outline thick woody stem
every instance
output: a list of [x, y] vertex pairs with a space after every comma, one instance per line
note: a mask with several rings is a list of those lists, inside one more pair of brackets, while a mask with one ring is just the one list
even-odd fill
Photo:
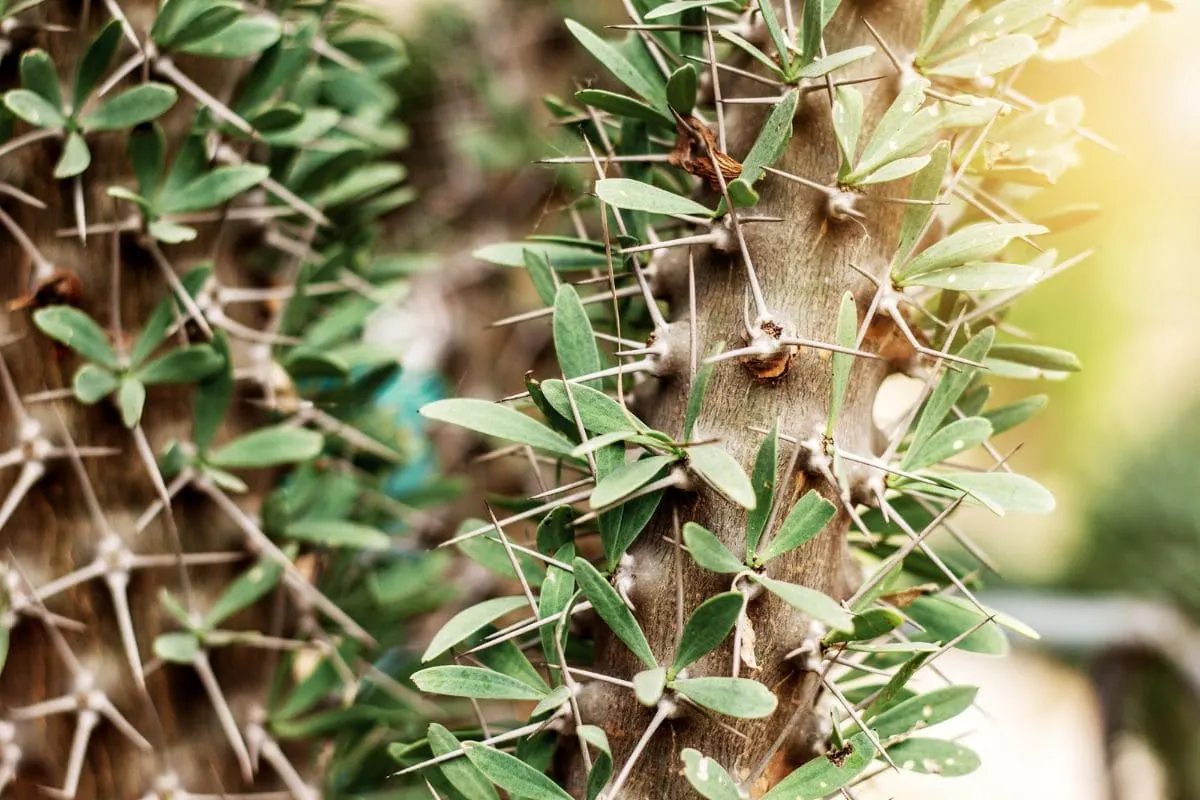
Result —
[[[848, 289], [858, 298], [861, 316], [874, 288], [850, 264], [881, 266], [888, 261], [897, 240], [903, 206], [873, 203], [863, 225], [829, 218], [823, 198], [802, 186], [767, 175], [758, 186], [762, 200], [753, 213], [784, 218], [785, 222], [748, 226], [744, 231], [768, 309], [785, 336], [833, 342], [840, 299]], [[726, 766], [737, 780], [747, 776], [800, 707], [816, 701], [787, 655], [809, 635], [809, 621], [767, 592], [750, 603], [746, 617], [756, 632], [757, 679], [779, 695], [778, 709], [770, 719], [750, 721], [726, 720], [741, 736], [706, 716], [687, 712], [663, 725], [646, 747], [622, 791], [624, 800], [692, 797], [678, 753], [692, 746]], [[719, 364], [709, 386], [695, 437], [718, 439], [749, 473], [762, 438], [751, 426], [768, 428], [779, 419], [780, 430], [806, 442], [824, 431], [832, 380], [828, 353], [802, 348], [781, 379], [762, 382], [735, 361]], [[705, 525], [736, 554], [743, 554], [746, 513], [707, 489], [695, 494], [672, 491], [631, 552], [636, 568], [632, 595], [638, 618], [660, 662], [669, 664], [677, 633], [674, 608], [680, 580], [687, 612], [727, 587], [724, 580], [685, 557], [680, 575], [673, 566], [672, 514]], [[698, 339], [702, 348], [722, 340], [730, 348], [746, 345], [743, 306], [747, 277], [740, 257], [697, 246], [694, 250]], [[770, 565], [769, 575], [846, 598], [854, 589], [844, 537], [851, 521], [844, 509], [820, 536]], [[900, 48], [917, 40], [921, 17], [917, 3], [844, 2], [827, 29], [825, 40], [829, 53], [874, 42], [861, 19], [867, 17], [889, 42]], [[839, 165], [827, 95], [813, 91], [802, 100], [790, 146], [777, 166], [785, 171], [832, 183]], [[618, 686], [596, 684], [587, 693], [583, 717], [609, 730], [616, 763], [623, 763], [654, 715]], [[856, 358], [846, 401], [835, 433], [838, 446], [856, 452], [874, 452], [873, 404], [888, 367], [884, 362]], [[685, 411], [690, 376], [664, 380], [640, 398], [647, 422], [661, 430], [678, 430]], [[731, 156], [743, 157], [756, 137], [767, 110], [755, 105], [732, 106], [726, 118]], [[688, 251], [677, 247], [674, 263], [664, 264], [658, 290], [669, 298], [675, 319], [688, 318]], [[816, 470], [807, 473], [803, 456], [797, 475], [780, 475], [777, 486], [786, 510], [806, 491], [817, 491], [837, 503], [839, 491]], [[641, 666], [602, 625], [597, 632], [598, 671], [628, 680]], [[813, 752], [786, 742], [751, 789], [757, 797]], [[895, 80], [862, 84], [866, 107], [864, 130], [869, 131], [896, 95]], [[691, 676], [728, 675], [733, 649], [727, 644], [688, 669]], [[837, 76], [846, 80], [880, 72], [872, 58]], [[725, 75], [722, 88], [732, 96], [761, 92]], [[781, 446], [781, 472], [792, 453]]]

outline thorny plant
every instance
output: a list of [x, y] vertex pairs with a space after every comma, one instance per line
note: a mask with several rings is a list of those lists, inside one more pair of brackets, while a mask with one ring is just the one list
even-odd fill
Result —
[[380, 218], [412, 199], [393, 155], [405, 142], [390, 82], [405, 56], [373, 16], [346, 3], [189, 1], [80, 3], [0, 1], [0, 52], [6, 84], [0, 107], [0, 247], [6, 259], [0, 351], [0, 481], [0, 694], [0, 794], [45, 792], [63, 798], [343, 797], [377, 786], [388, 770], [384, 746], [433, 709], [402, 684], [404, 621], [440, 599], [445, 559], [410, 554], [396, 534], [420, 520], [420, 512], [388, 488], [410, 451], [395, 414], [376, 403], [400, 371], [393, 351], [361, 342], [367, 317], [396, 304], [419, 260], [374, 255]]
[[[546, 308], [499, 321], [498, 326], [550, 319], [560, 375], [526, 378], [527, 392], [495, 402], [461, 397], [428, 404], [423, 414], [510, 443], [496, 454], [527, 460], [537, 491], [446, 541], [514, 583], [515, 593], [464, 608], [437, 632], [413, 681], [428, 694], [469, 700], [477, 720], [392, 746], [404, 777], [420, 776], [432, 796], [488, 800], [502, 793], [536, 800], [703, 797], [716, 800], [846, 797], [883, 769], [962, 775], [975, 770], [979, 757], [959, 742], [922, 734], [974, 705], [975, 687], [945, 684], [934, 662], [950, 648], [997, 655], [1008, 648], [1004, 629], [1035, 637], [1025, 625], [981, 605], [974, 592], [988, 558], [953, 523], [958, 508], [977, 504], [1001, 516], [1051, 512], [1055, 500], [1039, 483], [1013, 472], [997, 438], [1040, 411], [1044, 396], [996, 406], [985, 379], [1059, 378], [1080, 367], [1073, 354], [1034, 343], [1004, 320], [1013, 300], [1084, 259], [1041, 248], [1039, 238], [1087, 216], [1071, 208], [1030, 221], [1014, 207], [1057, 182], [1084, 143], [1109, 145], [1083, 126], [1079, 99], [1033, 100], [1017, 84], [1026, 63], [1086, 59], [1139, 25], [1150, 5], [1062, 0], [931, 0], [923, 12], [912, 3], [623, 0], [625, 38], [615, 42], [570, 19], [565, 25], [619, 87], [580, 89], [572, 102], [548, 98], [550, 111], [578, 137], [582, 152], [546, 162], [581, 165], [595, 183], [566, 209], [573, 231], [482, 248], [480, 259], [526, 270]], [[882, 429], [873, 417], [879, 387], [894, 372], [920, 381], [918, 397]], [[962, 554], [942, 556], [926, 540], [941, 529], [958, 541]]]

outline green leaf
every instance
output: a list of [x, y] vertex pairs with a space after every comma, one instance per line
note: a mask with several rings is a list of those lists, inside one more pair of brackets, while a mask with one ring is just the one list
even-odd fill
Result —
[[[574, 287], [568, 284], [563, 284], [558, 287], [554, 303], [553, 326], [554, 343], [559, 366], [565, 377], [569, 379], [595, 373], [601, 370], [601, 359], [591, 323]], [[598, 388], [602, 382], [593, 379], [586, 384]]]
[[758, 61], [765, 67], [781, 79], [786, 79], [787, 77], [776, 62], [760, 49], [732, 30], [728, 29], [722, 29], [718, 31], [719, 36], [743, 51], [748, 55]]
[[195, 634], [188, 632], [171, 632], [162, 634], [155, 638], [153, 645], [153, 651], [156, 657], [166, 662], [189, 665], [194, 663], [201, 650], [199, 639]]
[[578, 101], [588, 106], [622, 117], [639, 120], [653, 124], [664, 125], [669, 121], [662, 112], [640, 101], [625, 95], [597, 89], [585, 89], [576, 92], [575, 96]]
[[648, 76], [624, 56], [621, 51], [576, 21], [567, 18], [566, 26], [581, 45], [620, 81], [664, 114], [669, 116], [665, 91], [656, 78]]
[[85, 359], [114, 371], [119, 371], [121, 366], [106, 334], [92, 318], [83, 312], [70, 306], [57, 305], [38, 309], [33, 316], [35, 324], [42, 332], [72, 349]]
[[892, 263], [902, 264], [910, 257], [914, 248], [919, 244], [918, 240], [936, 209], [934, 202], [939, 198], [950, 155], [950, 144], [944, 141], [938, 143], [930, 152], [930, 162], [914, 177], [908, 197], [917, 203], [907, 206], [902, 222], [898, 248]]
[[737, 783], [721, 765], [713, 759], [692, 748], [685, 748], [680, 754], [684, 762], [684, 772], [689, 782], [698, 793], [708, 800], [744, 800]]
[[866, 45], [832, 53], [824, 57], [818, 56], [796, 73], [797, 78], [810, 79], [822, 77], [830, 73], [871, 56], [876, 52], [874, 47]]
[[[468, 800], [499, 800], [499, 796], [485, 777], [467, 758], [455, 758], [439, 764], [439, 768], [450, 784]], [[462, 750], [462, 746], [457, 738], [445, 727], [436, 723], [431, 723], [428, 728], [427, 737], [434, 756], [441, 756]]]
[[60, 158], [53, 169], [53, 176], [57, 179], [63, 179], [76, 176], [82, 173], [91, 165], [91, 153], [82, 135], [74, 130], [68, 134], [63, 146]]
[[754, 488], [739, 463], [719, 444], [709, 444], [688, 448], [687, 455], [689, 466], [708, 483], [728, 499], [748, 510], [754, 510], [756, 503], [756, 496]]
[[760, 574], [752, 574], [752, 579], [799, 611], [836, 630], [849, 631], [855, 627], [851, 614], [831, 597], [819, 591], [806, 587], [773, 579]]
[[530, 713], [530, 718], [535, 718], [553, 711], [557, 709], [569, 701], [573, 693], [572, 689], [565, 685], [560, 685], [554, 689], [542, 700], [538, 703]]
[[999, 291], [1022, 288], [1036, 283], [1045, 275], [1042, 270], [1033, 266], [984, 261], [968, 263], [960, 266], [927, 272], [898, 282], [903, 286], [923, 286], [958, 291], [982, 292], [987, 291]]
[[904, 617], [898, 612], [889, 608], [872, 608], [855, 614], [851, 621], [851, 630], [833, 630], [823, 638], [823, 644], [832, 645], [850, 642], [872, 641], [892, 631], [904, 623]]
[[[715, 369], [716, 362], [702, 364], [697, 371], [689, 390], [684, 423], [683, 436], [684, 440], [690, 440], [693, 435], [696, 423], [700, 413], [707, 388]], [[722, 344], [716, 344], [709, 352], [709, 356], [716, 356], [722, 349]]]
[[[566, 610], [575, 595], [575, 583], [573, 573], [550, 565], [544, 578], [538, 600], [538, 617], [544, 619]], [[539, 628], [539, 637], [547, 663], [558, 663], [558, 651], [554, 640], [556, 625], [546, 625]], [[574, 545], [569, 543], [564, 545], [554, 553], [554, 557], [561, 561], [568, 561], [574, 558]], [[568, 628], [564, 625], [562, 629], [564, 637]]]
[[690, 63], [686, 63], [673, 72], [668, 80], [666, 89], [668, 104], [680, 114], [686, 116], [691, 114], [695, 105], [699, 83], [699, 75], [696, 66]]
[[928, 76], [974, 80], [997, 74], [1023, 63], [1038, 52], [1038, 42], [1029, 35], [1013, 34], [982, 43], [958, 55], [921, 68], [922, 73]]
[[121, 23], [115, 19], [109, 21], [92, 41], [78, 65], [75, 76], [72, 105], [75, 110], [81, 109], [93, 90], [108, 70], [116, 54], [120, 44], [122, 33]]
[[175, 89], [164, 84], [151, 82], [139, 85], [114, 95], [93, 112], [83, 115], [79, 120], [80, 126], [87, 131], [107, 131], [128, 129], [157, 118], [163, 114], [175, 104], [177, 97]]
[[639, 703], [648, 707], [655, 707], [661, 698], [665, 689], [667, 678], [667, 670], [661, 667], [642, 671], [635, 674], [632, 680], [636, 697]]
[[60, 129], [65, 125], [67, 120], [61, 111], [41, 96], [32, 91], [24, 89], [14, 89], [4, 94], [4, 103], [10, 112], [27, 123], [39, 128]]
[[474, 743], [464, 743], [467, 755], [473, 765], [481, 771], [488, 779], [515, 798], [519, 797], [525, 800], [574, 800], [551, 779], [519, 759], [506, 753]]
[[958, 685], [932, 691], [907, 700], [868, 720], [868, 724], [885, 744], [890, 739], [902, 737], [912, 732], [944, 722], [960, 714], [972, 705], [978, 692], [977, 687]]
[[778, 422], [776, 422], [761, 444], [757, 454], [751, 480], [754, 488], [756, 500], [755, 506], [748, 514], [745, 550], [747, 554], [755, 552], [768, 521], [773, 504], [777, 478]]
[[678, 14], [691, 10], [711, 6], [727, 7], [732, 11], [740, 0], [674, 0], [670, 2], [666, 2], [643, 15], [644, 21], [650, 21]]
[[[234, 385], [228, 339], [224, 332], [216, 330], [211, 346], [226, 359], [224, 367], [213, 375], [197, 384], [193, 401], [193, 426], [192, 439], [201, 454], [208, 450], [232, 400]], [[182, 280], [190, 292], [193, 281], [200, 282], [208, 272], [201, 267], [185, 275]], [[176, 302], [171, 297], [168, 302]]]
[[272, 591], [277, 585], [283, 573], [283, 566], [274, 560], [264, 558], [231, 582], [209, 609], [200, 627], [207, 629], [214, 628], [233, 615], [251, 606]]
[[754, 205], [758, 198], [753, 186], [761, 178], [765, 167], [774, 165], [785, 151], [793, 132], [793, 120], [799, 103], [799, 89], [792, 89], [776, 103], [765, 121], [753, 146], [743, 161], [742, 174], [728, 186], [730, 195], [736, 205], [744, 207]]
[[636, 491], [657, 477], [669, 465], [678, 461], [678, 457], [673, 455], [646, 456], [623, 466], [601, 478], [597, 483], [589, 501], [590, 508], [604, 508], [613, 504]]
[[835, 99], [832, 114], [834, 132], [842, 157], [842, 164], [839, 174], [839, 179], [846, 177], [854, 168], [858, 142], [862, 129], [864, 109], [864, 99], [860, 91], [852, 86], [839, 86], [835, 91]]
[[917, 640], [944, 644], [984, 623], [984, 624], [956, 645], [961, 650], [992, 655], [1005, 655], [1009, 649], [1009, 644], [997, 621], [983, 622], [989, 618], [970, 601], [946, 596], [918, 597], [906, 610], [906, 614], [925, 630], [911, 637]]
[[1045, 346], [1022, 344], [995, 344], [988, 352], [988, 359], [1002, 360], [1046, 370], [1060, 372], [1076, 372], [1082, 369], [1082, 365], [1076, 355], [1067, 351]]
[[598, 615], [613, 632], [647, 668], [656, 668], [658, 664], [641, 628], [614, 588], [587, 560], [577, 557], [572, 563], [576, 582]]
[[[964, 391], [974, 379], [978, 371], [976, 368], [963, 367], [957, 370], [947, 370], [944, 374], [926, 402], [919, 418], [909, 449], [920, 451], [939, 428]], [[979, 363], [988, 353], [994, 340], [995, 330], [989, 327], [982, 331], [965, 344], [957, 354], [960, 358]]]
[[194, 345], [172, 351], [146, 364], [134, 373], [139, 380], [148, 385], [179, 383], [194, 383], [209, 377], [218, 372], [225, 364], [225, 358], [209, 345]]
[[595, 181], [595, 191], [602, 201], [616, 208], [657, 214], [672, 215], [676, 214], [697, 215], [709, 217], [713, 216], [713, 211], [687, 197], [635, 180], [623, 178], [605, 178]]
[[888, 754], [894, 763], [903, 770], [946, 777], [961, 777], [972, 773], [980, 767], [981, 763], [979, 755], [969, 748], [954, 742], [916, 737], [912, 737], [887, 748]]
[[262, 52], [279, 40], [282, 31], [278, 20], [272, 16], [262, 15], [246, 15], [211, 35], [197, 41], [191, 42], [178, 49], [196, 55], [214, 58], [233, 59], [245, 58]]
[[722, 714], [743, 719], [757, 719], [771, 716], [777, 705], [777, 698], [769, 689], [757, 681], [741, 678], [719, 677], [703, 677], [676, 680], [671, 683], [671, 688], [699, 705]]
[[586, 743], [600, 751], [594, 761], [592, 769], [588, 775], [586, 794], [587, 800], [595, 800], [607, 784], [612, 775], [613, 765], [611, 750], [607, 736], [603, 729], [594, 725], [581, 725], [576, 727], [576, 735]]
[[244, 435], [210, 452], [206, 460], [215, 466], [228, 469], [268, 467], [307, 461], [319, 455], [324, 446], [324, 437], [319, 433], [304, 428], [281, 424], [259, 429]]
[[864, 186], [890, 182], [904, 178], [919, 172], [929, 164], [932, 159], [927, 155], [912, 156], [889, 161], [878, 169], [854, 181], [855, 186]]
[[255, 165], [231, 165], [218, 168], [198, 178], [176, 192], [165, 193], [159, 206], [162, 213], [177, 214], [206, 210], [226, 202], [260, 184], [270, 174], [267, 167]]
[[832, 752], [815, 758], [788, 774], [783, 780], [763, 796], [761, 800], [821, 800], [837, 793], [839, 789], [848, 785], [870, 766], [875, 754], [875, 750], [867, 734], [859, 734], [848, 739], [842, 747]]
[[[834, 352], [831, 357], [833, 377], [832, 382], [830, 408], [825, 431], [827, 437], [832, 439], [843, 405], [855, 356], [845, 353]], [[846, 292], [843, 296], [839, 310], [836, 338], [836, 342], [839, 346], [853, 350], [857, 344], [858, 324], [858, 312], [852, 293]]]
[[76, 373], [73, 380], [73, 392], [79, 401], [88, 405], [93, 404], [115, 391], [118, 385], [118, 379], [111, 371], [90, 363], [82, 366]]
[[289, 539], [298, 540], [326, 547], [366, 550], [386, 550], [392, 545], [392, 539], [384, 532], [371, 526], [347, 520], [337, 519], [305, 518], [288, 523], [284, 530], [284, 536]]
[[988, 440], [992, 433], [991, 423], [980, 417], [969, 417], [952, 422], [944, 427], [924, 442], [920, 449], [907, 451], [900, 468], [909, 471], [915, 471], [944, 461], [962, 452], [968, 451]]
[[20, 61], [19, 68], [22, 86], [36, 94], [54, 107], [61, 109], [63, 105], [55, 64], [45, 50], [33, 49], [24, 53]]
[[486, 600], [461, 611], [443, 625], [433, 638], [422, 656], [422, 662], [427, 662], [441, 655], [501, 617], [527, 605], [527, 600], [522, 596], [515, 597], [503, 597]]
[[1024, 223], [1001, 223], [983, 222], [966, 226], [924, 250], [894, 274], [898, 280], [905, 280], [926, 273], [958, 266], [968, 263], [988, 259], [1000, 253], [1014, 238], [1038, 235], [1049, 232], [1043, 226]]
[[685, 545], [694, 560], [702, 567], [711, 571], [724, 574], [734, 574], [744, 571], [746, 567], [712, 532], [696, 523], [687, 521], [683, 528], [683, 537]]
[[555, 303], [558, 287], [558, 280], [544, 254], [532, 249], [525, 249], [523, 253], [524, 263], [535, 289], [543, 303], [551, 306]]
[[521, 680], [485, 668], [465, 666], [442, 666], [427, 668], [414, 673], [411, 677], [414, 684], [423, 692], [440, 695], [487, 700], [526, 700], [539, 701], [548, 693], [536, 689]]
[[[155, 196], [162, 177], [165, 160], [165, 138], [161, 127], [156, 124], [137, 128], [128, 135], [127, 153], [137, 179], [138, 190], [142, 198], [150, 198]], [[142, 354], [142, 358], [149, 354], [148, 351]], [[139, 363], [141, 359], [135, 359], [133, 363]]]
[[921, 109], [929, 83], [922, 78], [910, 82], [902, 88], [895, 100], [877, 124], [850, 174], [845, 179], [852, 183], [870, 174], [891, 161], [911, 155], [923, 145], [923, 137], [914, 137], [913, 123]]
[[[781, 26], [772, 1], [768, 0], [757, 0], [757, 6], [769, 36], [775, 48], [780, 65], [785, 73], [789, 73], [790, 51], [788, 40]], [[806, 3], [806, 12], [810, 4]]]
[[793, 507], [775, 535], [758, 555], [759, 563], [765, 563], [778, 556], [792, 551], [820, 533], [836, 514], [835, 506], [815, 491], [808, 491]]
[[196, 228], [160, 219], [150, 221], [147, 227], [148, 233], [156, 240], [169, 244], [178, 244], [193, 241], [197, 236]]
[[542, 382], [541, 387], [544, 397], [551, 407], [566, 419], [574, 421], [571, 403], [573, 399], [584, 427], [591, 434], [601, 435], [627, 431], [648, 432], [648, 427], [616, 401], [602, 392], [581, 384], [572, 383], [569, 398], [563, 380], [552, 379]]
[[434, 420], [455, 424], [479, 433], [523, 444], [557, 455], [565, 456], [570, 454], [574, 446], [569, 440], [533, 419], [511, 408], [482, 400], [465, 398], [451, 398], [430, 403], [420, 409], [421, 415]]
[[702, 658], [720, 645], [733, 629], [743, 608], [744, 598], [740, 592], [731, 591], [713, 596], [699, 605], [689, 618], [682, 633], [668, 676], [672, 679], [689, 666]]
[[121, 412], [123, 423], [130, 429], [136, 427], [142, 415], [146, 398], [146, 388], [144, 384], [135, 378], [126, 376], [121, 380], [117, 396], [117, 402]]
[[1047, 514], [1052, 512], [1056, 505], [1053, 495], [1033, 479], [1017, 474], [996, 472], [992, 473], [962, 473], [946, 474], [939, 477], [952, 485], [966, 491], [994, 509], [999, 509], [1004, 513]]
[[1044, 395], [1035, 395], [1005, 406], [984, 412], [982, 416], [990, 421], [993, 428], [993, 436], [997, 436], [1020, 425], [1045, 408], [1048, 403], [1048, 397]]
[[495, 265], [519, 268], [525, 266], [524, 251], [531, 251], [546, 259], [555, 270], [562, 271], [583, 270], [606, 267], [608, 262], [605, 250], [551, 242], [540, 242], [529, 241], [525, 242], [498, 243], [486, 246], [475, 250], [472, 254], [475, 258]]

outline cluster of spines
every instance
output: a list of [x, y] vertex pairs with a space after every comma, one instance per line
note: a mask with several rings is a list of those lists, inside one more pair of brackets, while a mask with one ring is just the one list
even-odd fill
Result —
[[[406, 135], [392, 117], [398, 100], [387, 82], [404, 61], [398, 40], [378, 31], [378, 20], [346, 6], [168, 0], [142, 31], [116, 0], [96, 5], [78, 28], [45, 22], [70, 16], [52, 0], [0, 4], [0, 59], [19, 59], [19, 86], [7, 88], [0, 106], [0, 157], [53, 164], [53, 175], [18, 175], [1, 186], [0, 227], [31, 266], [16, 297], [9, 297], [8, 335], [0, 344], [0, 393], [10, 421], [0, 468], [14, 476], [0, 501], [0, 533], [23, 523], [19, 509], [57, 461], [70, 462], [68, 487], [88, 508], [90, 538], [75, 545], [91, 559], [65, 575], [29, 575], [27, 553], [6, 552], [0, 589], [0, 669], [23, 655], [8, 644], [18, 625], [40, 625], [72, 679], [58, 695], [0, 711], [0, 791], [22, 775], [26, 754], [48, 755], [34, 737], [47, 716], [74, 715], [70, 751], [53, 754], [57, 797], [77, 796], [95, 728], [110, 724], [139, 750], [158, 753], [144, 789], [147, 798], [216, 796], [192, 764], [171, 764], [170, 748], [187, 746], [135, 728], [120, 711], [140, 702], [152, 671], [194, 669], [248, 791], [263, 773], [297, 797], [338, 796], [378, 783], [379, 730], [394, 731], [415, 700], [397, 681], [395, 658], [375, 645], [394, 645], [412, 608], [399, 600], [391, 573], [432, 584], [438, 578], [392, 546], [398, 500], [385, 492], [387, 476], [407, 460], [396, 423], [372, 406], [399, 371], [394, 353], [361, 344], [367, 316], [391, 303], [413, 265], [373, 255], [379, 219], [411, 198], [393, 154]], [[107, 586], [130, 682], [79, 660], [70, 640], [83, 632], [63, 599], [96, 579]], [[128, 526], [100, 505], [82, 461], [113, 458], [138, 464], [156, 499]], [[224, 647], [256, 648], [276, 667], [277, 681], [252, 698], [227, 699], [208, 654]], [[57, 182], [71, 199], [73, 223], [58, 230], [53, 252], [73, 252], [74, 262], [57, 265], [19, 223], [23, 215], [49, 206], [24, 184], [53, 189]], [[203, 552], [181, 538], [173, 506], [181, 493], [205, 499], [215, 522], [240, 532], [240, 543], [227, 551]], [[146, 319], [121, 318], [124, 255], [132, 246], [144, 254], [162, 280], [165, 296]], [[186, 386], [194, 398], [190, 440], [164, 443], [147, 427], [161, 385]], [[6, 353], [51, 346], [66, 369], [64, 387], [41, 391], [14, 380]], [[88, 447], [70, 405], [111, 404], [126, 433], [121, 447]], [[271, 598], [290, 612], [268, 630], [226, 628], [226, 620]], [[80, 45], [73, 79], [61, 81], [54, 53], [29, 45], [42, 30]], [[326, 775], [290, 761], [283, 740], [324, 740]], [[194, 590], [196, 571], [249, 563], [214, 599]], [[282, 481], [250, 512], [238, 498], [250, 489], [241, 476], [261, 470], [279, 471]], [[169, 576], [159, 596], [130, 607], [130, 575], [147, 569]], [[109, 187], [95, 182], [123, 175], [120, 168], [92, 164], [91, 149], [125, 139], [129, 170]], [[195, 69], [238, 79], [227, 99], [215, 96]], [[82, 287], [108, 283], [112, 296], [90, 303]], [[230, 233], [240, 237], [236, 255], [217, 249]], [[84, 265], [106, 263], [113, 271], [106, 281]], [[210, 242], [206, 256], [175, 247]], [[150, 540], [165, 541], [166, 551], [146, 551]], [[90, 206], [105, 189], [111, 201]]]
[[[525, 267], [547, 308], [501, 320], [507, 325], [551, 316], [561, 379], [526, 380], [528, 391], [502, 402], [531, 400], [545, 424], [508, 405], [458, 398], [426, 406], [425, 415], [513, 443], [497, 453], [528, 459], [540, 484], [550, 464], [562, 482], [516, 504], [516, 514], [470, 523], [447, 543], [521, 585], [521, 595], [488, 600], [460, 612], [441, 629], [423, 659], [454, 658], [413, 675], [419, 689], [467, 700], [480, 715], [478, 728], [453, 734], [440, 726], [394, 751], [406, 774], [421, 774], [434, 797], [495, 798], [495, 788], [536, 799], [569, 797], [562, 783], [547, 777], [547, 730], [576, 737], [588, 800], [619, 797], [647, 742], [684, 707], [736, 717], [768, 716], [777, 700], [767, 687], [739, 676], [746, 602], [758, 591], [773, 592], [815, 624], [791, 655], [815, 696], [824, 692], [834, 709], [827, 754], [796, 770], [768, 792], [766, 798], [845, 796], [874, 774], [870, 764], [957, 776], [973, 770], [979, 759], [961, 744], [912, 735], [973, 705], [975, 688], [952, 685], [919, 694], [906, 684], [948, 649], [1004, 652], [1003, 626], [1031, 636], [1023, 625], [981, 605], [970, 588], [987, 557], [954, 526], [951, 515], [966, 502], [1000, 513], [1046, 513], [1055, 503], [1045, 488], [1013, 471], [991, 440], [1041, 410], [1042, 396], [990, 409], [984, 372], [1015, 378], [1057, 377], [1079, 368], [1075, 356], [1051, 347], [995, 341], [1013, 300], [1087, 255], [1058, 262], [1054, 251], [1020, 257], [1047, 228], [1024, 219], [1011, 204], [1059, 179], [1080, 141], [1107, 143], [1081, 126], [1081, 107], [1074, 97], [1039, 105], [1014, 88], [1023, 65], [1031, 59], [1068, 60], [1096, 52], [1144, 18], [1144, 9], [1018, 0], [980, 7], [964, 2], [930, 2], [918, 46], [906, 54], [862, 19], [878, 46], [827, 53], [822, 34], [839, 3], [774, 4], [766, 0], [629, 1], [628, 39], [616, 44], [569, 20], [570, 32], [628, 92], [586, 88], [576, 94], [577, 105], [551, 98], [549, 108], [583, 143], [585, 154], [546, 161], [594, 168], [594, 190], [577, 204], [599, 212], [590, 230], [575, 213], [576, 233], [485, 247], [477, 255], [500, 266]], [[826, 225], [862, 225], [878, 202], [905, 206], [894, 257], [887, 264], [855, 267], [876, 289], [862, 305], [847, 291], [838, 314], [836, 342], [812, 341], [775, 318], [742, 227], [788, 223], [753, 213], [758, 180], [789, 180], [825, 195]], [[767, 382], [785, 373], [801, 348], [827, 352], [833, 375], [828, 414], [810, 430], [748, 429], [765, 437], [751, 476], [718, 443], [703, 438], [702, 409], [707, 382], [718, 362], [736, 360]], [[680, 586], [673, 664], [660, 666], [630, 609], [640, 568], [626, 552], [656, 512], [674, 514], [674, 546], [709, 571], [731, 575], [730, 591], [707, 599], [686, 620]], [[765, 564], [820, 534], [838, 509], [812, 491], [789, 509], [787, 489], [797, 471], [825, 479], [857, 529], [865, 576], [853, 596], [840, 603], [816, 591], [768, 578]], [[879, 359], [924, 380], [919, 396], [891, 427], [878, 453], [852, 452], [835, 435], [855, 358]], [[747, 277], [744, 344], [697, 342], [694, 264], [704, 247], [736, 255]], [[800, 97], [827, 92], [841, 168], [828, 183], [773, 167], [789, 145]], [[619, 686], [655, 711], [623, 764], [615, 764], [600, 719], [583, 719], [576, 695], [587, 681]], [[691, 749], [678, 754], [693, 789], [712, 800], [745, 798], [806, 708], [800, 708], [759, 764], [721, 765]], [[667, 491], [692, 491], [702, 484], [748, 512], [744, 555], [662, 502]], [[654, 431], [629, 409], [631, 382], [690, 376], [691, 393], [681, 431]], [[571, 617], [588, 610], [645, 666], [637, 675], [608, 675], [570, 664], [569, 654], [587, 658], [586, 641], [569, 634]], [[726, 152], [725, 113], [738, 104], [770, 105], [756, 142], [739, 163]], [[691, 306], [669, 323], [657, 304], [669, 254], [685, 250]], [[897, 99], [871, 132], [863, 131], [863, 102], [855, 84], [894, 79]], [[478, 702], [536, 702], [528, 723], [493, 734]], [[686, 668], [732, 635], [734, 657], [727, 677], [688, 678]], [[969, 552], [970, 562], [941, 556], [925, 540], [937, 530], [946, 530]], [[576, 533], [595, 530], [604, 554], [600, 569], [576, 553]], [[765, 88], [763, 96], [729, 97], [721, 78], [730, 74]], [[720, 192], [716, 210], [693, 199], [691, 174]], [[839, 79], [845, 67], [885, 60], [878, 75]], [[702, 88], [714, 105], [715, 133], [694, 108]], [[905, 179], [912, 183], [906, 198], [865, 191]], [[881, 354], [874, 338], [881, 324], [902, 343]], [[512, 528], [537, 523], [534, 546], [514, 542]], [[954, 462], [977, 448], [993, 463], [982, 468]], [[615, 344], [618, 367], [605, 367], [598, 342]], [[496, 624], [524, 607], [531, 615], [502, 627]], [[784, 473], [777, 471], [783, 443], [792, 444]], [[600, 317], [617, 326], [611, 334], [592, 329]], [[544, 673], [524, 652], [542, 649]], [[579, 288], [599, 283], [608, 289], [581, 295]], [[722, 60], [731, 53], [751, 69]]]

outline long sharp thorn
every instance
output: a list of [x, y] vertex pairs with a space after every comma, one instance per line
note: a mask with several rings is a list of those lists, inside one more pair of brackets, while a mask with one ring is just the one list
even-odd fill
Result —
[[610, 790], [603, 793], [602, 797], [606, 800], [618, 800], [621, 796], [620, 792], [631, 774], [633, 769], [650, 740], [661, 726], [676, 710], [675, 701], [663, 697], [659, 702], [655, 714], [627, 759]]
[[213, 671], [205, 651], [201, 650], [194, 659], [193, 666], [199, 676], [213, 706], [221, 726], [238, 762], [244, 780], [248, 783], [253, 780], [253, 772], [250, 755], [232, 712]]
[[851, 718], [866, 735], [883, 759], [894, 769], [900, 770], [894, 762], [874, 732], [859, 715], [852, 704], [850, 704], [835, 683], [822, 674], [821, 681], [827, 690], [831, 692]]
[[104, 577], [112, 600], [120, 634], [128, 662], [136, 683], [140, 690], [145, 690], [145, 678], [143, 672], [127, 594], [129, 578], [124, 572], [109, 571]]

